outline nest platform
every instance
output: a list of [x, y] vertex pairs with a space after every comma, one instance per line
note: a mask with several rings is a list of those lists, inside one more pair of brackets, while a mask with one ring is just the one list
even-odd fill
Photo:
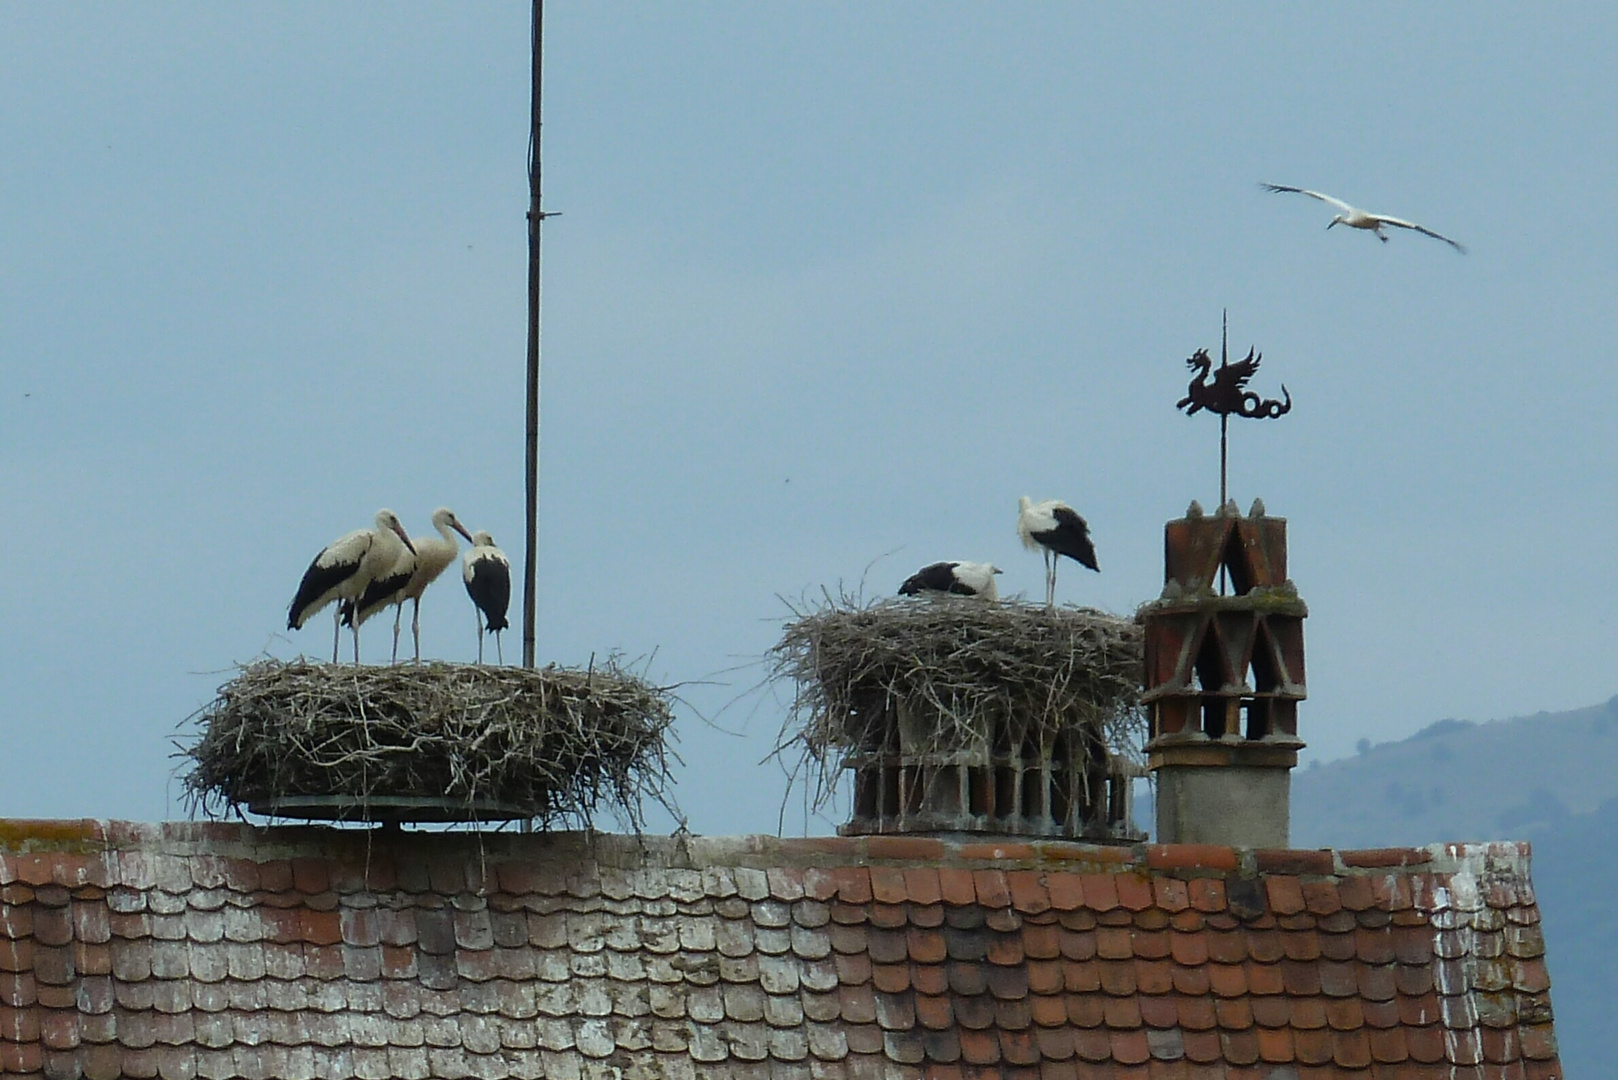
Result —
[[637, 829], [647, 800], [669, 805], [671, 694], [624, 670], [615, 660], [586, 669], [509, 667], [438, 663], [381, 667], [265, 660], [243, 667], [194, 718], [199, 736], [182, 750], [190, 765], [183, 780], [191, 806], [211, 816], [243, 811], [273, 817], [382, 823], [521, 820], [589, 826], [603, 808]]
[[1128, 781], [1139, 774], [1145, 724], [1139, 706], [1143, 658], [1143, 631], [1131, 620], [1090, 609], [940, 596], [920, 599], [887, 599], [866, 606], [845, 597], [794, 613], [772, 655], [774, 678], [795, 684], [793, 700], [776, 751], [811, 787], [817, 809], [829, 803], [842, 770], [854, 771], [854, 814], [843, 833], [953, 831], [1123, 838], [1130, 835]]

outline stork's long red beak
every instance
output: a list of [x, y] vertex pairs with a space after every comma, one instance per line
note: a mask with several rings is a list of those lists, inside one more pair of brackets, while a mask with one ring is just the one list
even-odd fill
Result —
[[403, 542], [412, 555], [416, 555], [417, 552], [408, 535], [401, 525], [395, 525], [393, 529]]
[[458, 520], [453, 523], [453, 528], [471, 544], [476, 545], [471, 535]]

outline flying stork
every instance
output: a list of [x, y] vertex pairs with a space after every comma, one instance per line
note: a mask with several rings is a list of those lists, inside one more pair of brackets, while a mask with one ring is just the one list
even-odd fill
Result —
[[1259, 185], [1268, 191], [1282, 193], [1299, 193], [1330, 204], [1340, 211], [1327, 226], [1328, 230], [1338, 224], [1373, 232], [1384, 244], [1390, 239], [1383, 231], [1384, 225], [1408, 229], [1447, 243], [1460, 253], [1465, 254], [1467, 250], [1462, 244], [1414, 222], [1382, 214], [1375, 214], [1359, 209], [1329, 195], [1306, 189], [1265, 183]]
[[[420, 537], [413, 540], [415, 557], [406, 564], [396, 564], [394, 572], [374, 582], [360, 599], [359, 606], [361, 623], [390, 604], [396, 604], [393, 645], [393, 659], [396, 663], [403, 603], [409, 599], [413, 604], [412, 627], [416, 662], [420, 663], [419, 626], [419, 604], [424, 591], [455, 559], [460, 550], [451, 529], [470, 541], [472, 537], [449, 508], [439, 507], [430, 518], [439, 537]], [[402, 570], [402, 581], [398, 575]]]
[[1046, 565], [1047, 607], [1053, 607], [1058, 558], [1065, 555], [1094, 571], [1100, 571], [1086, 520], [1065, 503], [1053, 499], [1034, 503], [1026, 495], [1019, 499], [1017, 530], [1025, 548], [1042, 550]]
[[1001, 573], [1001, 569], [988, 563], [965, 561], [940, 561], [924, 567], [905, 581], [898, 590], [900, 596], [913, 596], [925, 593], [939, 593], [963, 595], [991, 601], [998, 599], [995, 576]]
[[472, 548], [463, 557], [463, 578], [466, 589], [476, 608], [478, 629], [478, 664], [483, 663], [483, 640], [485, 629], [495, 635], [499, 662], [504, 665], [499, 632], [508, 626], [506, 616], [511, 590], [510, 566], [507, 557], [495, 544], [489, 532], [480, 530], [471, 535]]
[[[375, 578], [388, 572], [396, 563], [401, 552], [415, 550], [398, 517], [390, 510], [378, 510], [373, 529], [350, 532], [325, 547], [313, 560], [304, 574], [288, 612], [288, 630], [301, 629], [314, 614], [336, 601], [355, 602]], [[334, 614], [334, 638], [333, 663], [337, 661], [341, 607]], [[352, 623], [355, 663], [359, 663], [359, 625], [357, 619]]]

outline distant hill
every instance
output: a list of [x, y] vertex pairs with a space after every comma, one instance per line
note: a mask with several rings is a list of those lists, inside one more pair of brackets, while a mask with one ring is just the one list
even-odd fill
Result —
[[1358, 755], [1294, 772], [1291, 840], [1294, 847], [1380, 847], [1497, 839], [1527, 839], [1533, 843], [1533, 878], [1541, 905], [1564, 1070], [1569, 1077], [1609, 1075], [1611, 1063], [1604, 1035], [1618, 1026], [1618, 697], [1599, 706], [1487, 723], [1441, 720], [1403, 741], [1363, 747]]
[[1565, 826], [1570, 816], [1594, 813], [1602, 804], [1618, 797], [1618, 697], [1603, 704], [1573, 711], [1481, 723], [1443, 719], [1403, 741], [1363, 747], [1359, 755], [1296, 771], [1293, 778], [1292, 843], [1298, 847], [1372, 847], [1509, 838], [1535, 840]]

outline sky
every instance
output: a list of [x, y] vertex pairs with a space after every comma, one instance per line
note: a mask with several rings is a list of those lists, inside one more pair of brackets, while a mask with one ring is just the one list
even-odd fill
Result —
[[[1202, 5], [550, 3], [545, 36], [545, 228], [539, 659], [578, 666], [616, 652], [679, 693], [680, 804], [696, 832], [829, 832], [842, 812], [808, 813], [770, 754], [788, 689], [757, 689], [791, 603], [843, 586], [876, 598], [935, 559], [984, 559], [1002, 565], [1001, 593], [1040, 594], [1044, 567], [1013, 532], [1017, 496], [1066, 499], [1089, 519], [1102, 573], [1063, 564], [1057, 597], [1127, 616], [1162, 588], [1162, 526], [1194, 500], [1217, 502], [1217, 422], [1176, 412], [1193, 350], [1216, 347], [1227, 308], [1232, 352], [1264, 354], [1252, 389], [1296, 402], [1283, 420], [1232, 424], [1231, 494], [1289, 519], [1292, 575], [1309, 606], [1305, 758], [1335, 759], [1449, 716], [1480, 720], [1587, 705], [1615, 694], [1614, 331], [1618, 12], [1608, 7]], [[522, 557], [529, 6], [526, 4], [0, 5], [0, 491], [11, 529], [0, 581], [0, 735], [8, 749], [0, 817], [183, 817], [173, 742], [240, 662], [325, 654], [329, 623], [284, 631], [286, 605], [313, 554], [387, 505], [418, 532], [441, 504]], [[452, 576], [428, 592], [421, 611], [426, 655], [468, 661], [476, 652], [472, 608]], [[1258, 183], [1308, 186], [1456, 237], [1469, 255], [1417, 234], [1326, 230], [1330, 207]], [[367, 627], [366, 657], [386, 657], [381, 621]]]

